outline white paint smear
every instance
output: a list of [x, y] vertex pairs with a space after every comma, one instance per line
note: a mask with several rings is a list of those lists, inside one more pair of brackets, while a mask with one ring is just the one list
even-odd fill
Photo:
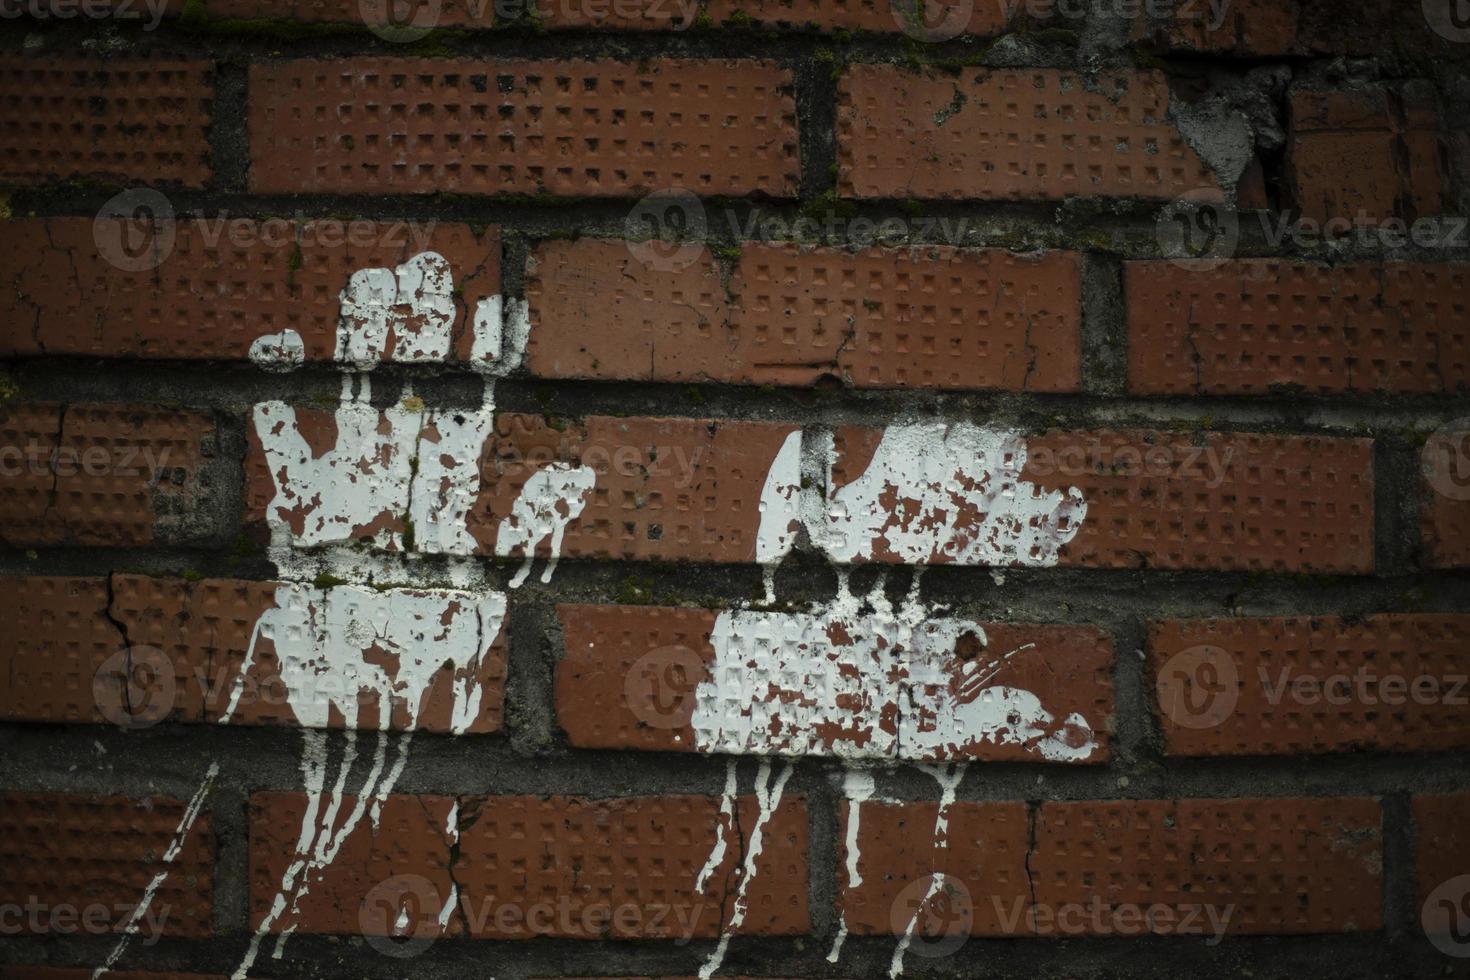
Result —
[[550, 558], [541, 578], [542, 583], [549, 582], [560, 555], [566, 527], [579, 516], [596, 481], [595, 471], [588, 467], [554, 461], [530, 476], [513, 505], [511, 513], [501, 521], [496, 537], [495, 553], [503, 558], [520, 552], [524, 559], [522, 566], [510, 583], [510, 588], [518, 588], [529, 574], [538, 544], [544, 540], [549, 540]]
[[[889, 425], [861, 476], [821, 498], [820, 487], [832, 485], [831, 470], [836, 461], [830, 432], [812, 436], [812, 444], [826, 457], [815, 461], [821, 473], [808, 473], [812, 486], [798, 512], [814, 545], [836, 563], [847, 564], [885, 557], [907, 564], [955, 563], [1042, 566], [1056, 564], [1059, 549], [1073, 538], [1088, 509], [1079, 490], [1049, 491], [1020, 478], [1027, 459], [1026, 436], [1010, 430], [981, 428], [967, 422]], [[782, 452], [779, 474], [768, 479], [761, 503], [762, 525], [758, 539], [771, 542], [771, 554], [761, 560], [776, 560], [790, 548], [787, 463]]]
[[[862, 885], [863, 880], [860, 870], [860, 832], [862, 804], [873, 797], [875, 790], [875, 781], [873, 775], [865, 770], [848, 767], [844, 769], [843, 793], [849, 804], [845, 837], [845, 867], [848, 892]], [[839, 909], [839, 929], [827, 958], [828, 963], [838, 963], [848, 932], [845, 909]]]
[[[966, 756], [987, 745], [1020, 747], [1050, 762], [1088, 759], [1098, 744], [1092, 724], [1075, 712], [1059, 722], [1033, 692], [991, 682], [1009, 657], [983, 653], [956, 670], [956, 649], [967, 633], [983, 647], [986, 642], [983, 626], [970, 620], [939, 617], [910, 597], [896, 611], [878, 588], [861, 603], [846, 592], [819, 614], [730, 610], [720, 612], [710, 638], [715, 654], [709, 677], [696, 688], [691, 724], [698, 749], [710, 753], [836, 756], [851, 759], [937, 760]], [[1029, 648], [1018, 655], [1046, 656], [1045, 650]]]
[[101, 967], [93, 971], [92, 980], [96, 980], [111, 969], [124, 953], [132, 938], [139, 930], [139, 924], [145, 917], [158, 890], [171, 872], [171, 866], [181, 852], [188, 836], [202, 811], [204, 802], [219, 772], [218, 763], [211, 761], [203, 779], [189, 801], [171, 840], [161, 859], [163, 868], [155, 874], [146, 887], [143, 896], [132, 912], [123, 930], [123, 934]]
[[449, 354], [456, 312], [450, 263], [437, 252], [419, 253], [394, 269], [370, 268], [355, 271], [341, 294], [335, 360], [359, 370], [370, 370], [385, 358], [404, 363], [443, 362]]
[[[948, 848], [948, 812], [955, 799], [958, 787], [964, 776], [964, 762], [943, 767], [920, 766], [940, 783], [941, 797], [937, 808], [933, 836], [933, 846], [937, 852]], [[943, 873], [935, 872], [924, 897], [917, 906], [897, 944], [890, 963], [889, 978], [895, 980], [903, 971], [903, 961], [910, 945], [920, 916], [923, 910], [945, 885], [946, 877]]]
[[264, 370], [279, 373], [289, 372], [301, 366], [305, 359], [305, 349], [303, 340], [297, 331], [287, 328], [276, 334], [266, 335], [256, 338], [252, 343], [248, 353], [249, 359]]

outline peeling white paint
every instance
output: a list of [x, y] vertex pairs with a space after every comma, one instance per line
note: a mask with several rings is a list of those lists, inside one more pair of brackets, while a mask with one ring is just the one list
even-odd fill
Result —
[[970, 633], [985, 646], [984, 627], [966, 619], [942, 617], [912, 595], [895, 609], [878, 586], [860, 602], [843, 589], [829, 609], [815, 613], [727, 610], [720, 613], [710, 636], [715, 655], [707, 679], [696, 688], [691, 724], [698, 749], [710, 753], [837, 756], [845, 759], [938, 760], [968, 755], [986, 744], [1020, 746], [1046, 760], [1070, 761], [1088, 758], [1098, 745], [1093, 726], [1075, 712], [1059, 723], [1032, 691], [991, 683], [1006, 660], [1036, 650], [1032, 644], [998, 658], [979, 658], [955, 668], [959, 638]]
[[770, 820], [779, 806], [784, 789], [792, 771], [791, 764], [783, 762], [773, 781], [771, 760], [763, 758], [760, 762], [755, 788], [758, 810], [758, 816], [748, 840], [728, 926], [723, 928], [716, 948], [699, 972], [700, 980], [708, 980], [719, 968], [726, 954], [731, 936], [743, 925], [747, 909], [747, 898], [749, 886], [756, 874], [756, 866], [764, 845], [764, 834]]
[[[933, 844], [936, 851], [948, 849], [948, 812], [955, 799], [958, 787], [964, 776], [965, 763], [942, 766], [920, 766], [919, 768], [933, 776], [940, 785], [941, 795], [937, 809], [933, 834]], [[889, 973], [890, 980], [895, 980], [903, 971], [903, 961], [910, 944], [922, 911], [944, 886], [946, 879], [944, 874], [936, 871], [932, 876], [930, 886], [908, 922], [891, 959]]]
[[[848, 891], [855, 889], [864, 882], [860, 870], [860, 829], [862, 804], [872, 798], [875, 792], [875, 779], [869, 771], [848, 766], [844, 768], [843, 793], [849, 804], [845, 838], [845, 867]], [[839, 914], [839, 929], [827, 958], [828, 963], [837, 963], [849, 930], [844, 909]]]
[[501, 521], [496, 537], [495, 554], [504, 558], [520, 552], [524, 559], [522, 566], [510, 583], [510, 588], [518, 588], [529, 574], [534, 560], [536, 547], [541, 541], [549, 539], [550, 557], [541, 577], [543, 583], [549, 582], [559, 559], [566, 527], [579, 516], [596, 481], [596, 474], [590, 467], [553, 462], [531, 475], [513, 505], [511, 513]]
[[[836, 563], [848, 564], [886, 557], [914, 566], [948, 561], [956, 564], [1046, 566], [1057, 563], [1059, 549], [1074, 537], [1088, 507], [1079, 490], [1049, 491], [1020, 478], [1027, 461], [1027, 439], [1022, 433], [961, 423], [894, 424], [886, 428], [867, 466], [857, 478], [822, 497], [822, 487], [830, 487], [837, 456], [831, 431], [813, 433], [803, 442], [801, 473], [807, 485], [796, 508], [812, 543]], [[791, 514], [773, 489], [770, 502], [763, 493], [762, 523], [757, 539], [768, 543], [760, 561], [779, 561], [795, 540], [787, 530]], [[783, 489], [791, 484], [784, 446], [766, 483]]]
[[335, 360], [359, 370], [372, 370], [383, 358], [404, 363], [434, 363], [444, 361], [449, 354], [456, 312], [450, 263], [441, 255], [433, 251], [416, 254], [395, 269], [369, 268], [356, 271], [341, 294]]
[[798, 430], [789, 434], [772, 463], [764, 482], [758, 507], [760, 516], [756, 544], [756, 561], [762, 566], [765, 579], [766, 603], [774, 602], [774, 568], [792, 548], [801, 522], [800, 508], [802, 433]]
[[287, 328], [276, 334], [264, 335], [255, 339], [252, 343], [248, 353], [250, 360], [263, 369], [271, 372], [282, 373], [294, 370], [302, 365], [305, 359], [305, 346], [300, 334], [293, 329]]
[[91, 980], [96, 980], [111, 969], [124, 953], [131, 940], [139, 931], [139, 925], [147, 915], [158, 890], [171, 872], [171, 866], [183, 849], [184, 843], [201, 813], [204, 802], [219, 773], [218, 763], [212, 760], [203, 779], [189, 800], [167, 848], [161, 858], [163, 868], [153, 876], [122, 930], [123, 934], [107, 957], [104, 963], [93, 972]]
[[732, 757], [727, 760], [726, 778], [721, 800], [715, 842], [705, 864], [696, 879], [694, 891], [703, 893], [712, 875], [722, 863], [727, 852], [729, 836], [734, 832], [734, 809], [736, 805], [737, 783], [737, 760]]
[[496, 295], [479, 301], [473, 314], [471, 363], [474, 368], [501, 376], [507, 375], [520, 368], [529, 339], [530, 327], [528, 304], [524, 299], [506, 298]]

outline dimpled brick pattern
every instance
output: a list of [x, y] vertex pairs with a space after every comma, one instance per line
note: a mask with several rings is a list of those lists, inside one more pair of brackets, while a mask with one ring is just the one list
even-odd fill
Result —
[[[70, 406], [28, 406], [10, 410], [5, 435], [10, 445], [38, 451], [40, 456], [28, 455], [20, 476], [4, 475], [4, 484], [17, 483], [21, 509], [0, 519], [0, 539], [14, 545], [69, 545], [122, 546], [151, 544], [156, 538], [186, 538], [194, 534], [184, 526], [206, 488], [201, 486], [200, 473], [206, 456], [214, 453], [214, 424], [205, 414], [151, 406], [74, 405]], [[55, 453], [57, 475], [37, 474], [34, 460], [49, 461]]]
[[[1375, 930], [1381, 926], [1382, 853], [1380, 805], [1369, 798], [1084, 802], [1048, 803], [1040, 807], [1029, 864], [1036, 902], [1056, 908], [1066, 905], [1121, 905], [1215, 906], [1218, 914], [1233, 905], [1226, 931], [1232, 934], [1287, 934]], [[1209, 918], [1202, 916], [1198, 928], [1209, 934]]]
[[[948, 827], [945, 846], [936, 846], [935, 826], [939, 808], [937, 803], [842, 802], [837, 863], [838, 909], [851, 933], [858, 935], [902, 935], [934, 874], [944, 874], [953, 888], [949, 913], [930, 907], [918, 918], [917, 935], [967, 934], [978, 936], [1010, 936], [1004, 924], [1016, 904], [1030, 904], [1026, 862], [1030, 821], [1025, 802], [982, 803], [958, 802], [946, 807]], [[852, 856], [848, 847], [854, 816], [857, 820], [857, 871], [862, 881], [854, 888], [847, 877]], [[966, 911], [974, 915], [968, 931], [964, 925]]]
[[56, 58], [0, 55], [0, 181], [19, 184], [42, 184], [58, 180], [83, 179], [118, 183], [134, 180], [203, 188], [211, 174], [208, 136], [213, 95], [213, 68], [209, 62], [192, 60]]
[[1470, 566], [1470, 431], [1451, 428], [1430, 435], [1420, 453], [1421, 473], [1421, 504], [1424, 563], [1430, 568], [1453, 568]]
[[1444, 200], [1440, 159], [1447, 152], [1441, 144], [1432, 88], [1372, 88], [1347, 91], [1294, 91], [1291, 96], [1287, 175], [1302, 217], [1322, 221], [1334, 218], [1382, 220], [1395, 215], [1409, 220], [1441, 212]]
[[962, 69], [955, 75], [927, 75], [887, 65], [855, 65], [845, 73], [838, 86], [838, 139], [839, 191], [845, 196], [864, 198], [1011, 199], [1107, 196], [1169, 199], [1186, 192], [1218, 188], [1215, 176], [1165, 118], [1169, 92], [1162, 75], [1150, 72], [1113, 73], [1098, 78], [1096, 91], [1080, 76], [1048, 69], [1006, 70]]
[[93, 679], [107, 659], [125, 648], [122, 632], [107, 617], [107, 583], [100, 578], [20, 577], [0, 577], [0, 716], [15, 721], [59, 721], [100, 723], [104, 720], [98, 709]]
[[540, 22], [549, 28], [588, 28], [607, 30], [678, 31], [690, 28], [700, 12], [698, 0], [534, 0]]
[[98, 242], [120, 240], [95, 229], [91, 218], [13, 220], [6, 228], [16, 246], [0, 257], [0, 281], [14, 282], [15, 290], [0, 298], [0, 315], [33, 326], [0, 343], [0, 354], [58, 354], [120, 357], [245, 359], [254, 339], [292, 329], [303, 338], [307, 360], [329, 360], [334, 353], [341, 292], [358, 269], [394, 266], [423, 251], [434, 250], [449, 260], [456, 285], [461, 287], [456, 353], [469, 355], [468, 316], [479, 299], [500, 294], [500, 238], [494, 227], [478, 237], [465, 225], [431, 222], [261, 222], [251, 219], [196, 219], [152, 226], [152, 237], [164, 259], [156, 268], [133, 272], [121, 270], [105, 258]]
[[1054, 252], [1021, 257], [1001, 250], [947, 248], [846, 250], [747, 243], [727, 275], [707, 249], [683, 268], [643, 260], [645, 244], [586, 239], [546, 243], [537, 249], [526, 291], [533, 325], [526, 356], [530, 372], [544, 377], [808, 385], [830, 376], [857, 387], [1076, 391], [1080, 384], [1080, 262], [1073, 253]]
[[416, 28], [444, 28], [448, 29], [487, 28], [493, 26], [496, 0], [414, 0], [395, 4], [388, 0], [210, 0], [205, 11], [212, 18], [235, 19], [286, 19], [310, 22], [343, 23], [355, 26], [385, 26], [388, 40], [394, 40], [393, 31], [401, 26], [402, 36], [413, 41]]
[[[754, 797], [739, 797], [733, 830], [727, 828], [727, 848], [701, 893], [694, 886], [715, 845], [720, 822], [718, 800], [699, 796], [644, 797], [592, 800], [555, 796], [542, 798], [521, 796], [462, 799], [461, 804], [461, 843], [454, 875], [470, 908], [492, 911], [471, 933], [479, 938], [524, 938], [533, 934], [525, 923], [498, 923], [493, 910], [507, 904], [529, 907], [570, 900], [571, 916], [555, 916], [552, 934], [581, 939], [598, 939], [578, 927], [588, 906], [635, 909], [630, 921], [614, 921], [607, 933], [613, 938], [681, 938], [686, 923], [692, 937], [711, 938], [727, 925], [744, 854], [759, 813]], [[763, 829], [761, 850], [746, 892], [746, 915], [737, 935], [793, 935], [810, 931], [807, 882], [808, 823], [805, 802], [788, 791]]]
[[1374, 569], [1372, 444], [1371, 440], [1219, 433], [1196, 436], [1177, 433], [1119, 432], [1064, 433], [1055, 431], [1029, 439], [1030, 456], [1022, 477], [1049, 489], [1078, 487], [1089, 505], [1076, 537], [1061, 550], [1061, 564], [1100, 567], [1368, 573]]
[[[1470, 615], [1381, 615], [1356, 624], [1332, 617], [1153, 622], [1148, 633], [1150, 674], [1159, 678], [1158, 701], [1175, 705], [1175, 685], [1189, 681], [1170, 670], [1170, 657], [1204, 645], [1224, 652], [1209, 655], [1234, 665], [1239, 697], [1218, 724], [1202, 727], [1177, 724], [1169, 709], [1157, 711], [1170, 755], [1224, 755], [1293, 754], [1363, 749], [1440, 750], [1470, 746], [1470, 717], [1465, 706], [1470, 695]], [[1297, 697], [1291, 685], [1299, 678], [1337, 679], [1325, 693]], [[1418, 678], [1434, 679], [1433, 693], [1415, 692], [1413, 685]], [[1403, 683], [1397, 690], [1384, 686], [1390, 677]], [[1228, 687], [1228, 670], [1219, 680]]]
[[709, 0], [708, 13], [716, 23], [729, 23], [739, 13], [756, 25], [809, 30], [814, 26], [823, 31], [845, 30], [878, 33], [914, 32], [919, 37], [929, 30], [946, 37], [962, 33], [984, 35], [998, 33], [1006, 24], [1006, 12], [1019, 6], [970, 0], [922, 0], [922, 16], [914, 0], [752, 0]]
[[1214, 269], [1157, 261], [1126, 262], [1125, 285], [1130, 332], [1130, 390], [1142, 394], [1268, 394], [1277, 386], [1295, 386], [1314, 393], [1389, 391], [1423, 393], [1453, 392], [1470, 383], [1470, 264], [1353, 264], [1336, 266], [1256, 259], [1228, 262]]
[[[1168, 5], [1150, 5], [1135, 21], [1134, 37], [1148, 39], [1162, 49], [1248, 56], [1277, 56], [1294, 53], [1297, 48], [1299, 14], [1295, 3], [1283, 3], [1279, 0], [1232, 0], [1226, 5], [1201, 0], [1178, 5], [1178, 10], [1170, 10]], [[1163, 12], [1162, 18], [1152, 19], [1150, 13]]]
[[779, 197], [793, 196], [797, 188], [798, 158], [791, 72], [764, 62], [658, 60], [641, 65], [610, 61], [496, 62], [372, 58], [333, 61], [297, 60], [253, 65], [250, 72], [251, 185], [258, 192], [327, 191], [349, 193], [516, 193], [618, 197], [678, 186], [703, 195], [759, 192]]
[[[481, 460], [481, 494], [468, 516], [468, 527], [486, 553], [493, 552], [501, 520], [510, 514], [528, 478], [552, 460], [588, 466], [598, 475], [579, 518], [568, 523], [561, 554], [568, 558], [713, 562], [746, 562], [754, 560], [761, 492], [772, 462], [795, 426], [756, 422], [594, 417], [556, 429], [544, 417], [507, 413], [496, 417], [495, 433]], [[535, 546], [538, 557], [550, 557], [549, 541], [544, 538]]]
[[1451, 878], [1470, 873], [1470, 823], [1465, 818], [1470, 809], [1470, 793], [1415, 796], [1411, 804], [1414, 829], [1416, 878], [1418, 902], [1416, 907], [1422, 906], [1441, 883]]
[[160, 860], [171, 845], [186, 808], [185, 802], [158, 797], [139, 799], [10, 793], [0, 795], [0, 866], [7, 870], [0, 883], [0, 903], [86, 906], [104, 904], [112, 930], [118, 932], [158, 872], [169, 872], [153, 894], [152, 909], [169, 911], [163, 927], [164, 935], [200, 938], [212, 934], [212, 894], [215, 841], [208, 812], [199, 814], [174, 861], [166, 865]]
[[[414, 892], [423, 903], [414, 911], [428, 922], [435, 922], [452, 892], [450, 816], [455, 800], [441, 796], [390, 795], [383, 798], [377, 821], [363, 814], [342, 840], [335, 858], [310, 876], [309, 889], [296, 906], [275, 917], [269, 931], [340, 934], [383, 933], [377, 929], [366, 930], [378, 901], [372, 889], [397, 875], [413, 874], [428, 886], [425, 893]], [[258, 928], [280, 891], [283, 878], [296, 855], [297, 841], [309, 804], [307, 794], [296, 792], [262, 792], [251, 795], [248, 815], [249, 837], [250, 926]], [[329, 829], [338, 834], [346, 827], [360, 801], [356, 795], [342, 795]]]
[[[697, 751], [698, 740], [690, 721], [695, 705], [695, 689], [710, 679], [707, 671], [695, 667], [715, 662], [711, 636], [718, 614], [712, 610], [604, 605], [557, 605], [566, 651], [556, 670], [556, 707], [558, 720], [572, 745], [589, 748], [627, 748], [658, 751]], [[1033, 691], [1057, 719], [1078, 712], [1098, 726], [1112, 713], [1111, 645], [1098, 631], [1073, 627], [984, 623], [989, 650], [1002, 654], [1035, 643], [1036, 655], [1015, 657], [996, 673], [992, 683]], [[967, 758], [1044, 761], [1023, 746], [982, 742], [967, 751]], [[817, 735], [821, 742], [799, 750], [803, 755], [858, 748], [849, 732]], [[762, 689], [763, 681], [754, 681], [725, 698], [725, 715], [749, 710], [748, 693]], [[803, 686], [785, 675], [772, 677], [769, 701], [778, 697], [777, 690], [798, 691]], [[765, 651], [775, 645], [769, 639], [732, 630], [734, 640]], [[880, 702], [872, 714], [894, 717], [909, 705]], [[1087, 761], [1104, 761], [1109, 749], [1105, 738]], [[805, 689], [820, 692], [831, 682], [818, 676]], [[919, 713], [906, 713], [915, 725], [922, 721]]]

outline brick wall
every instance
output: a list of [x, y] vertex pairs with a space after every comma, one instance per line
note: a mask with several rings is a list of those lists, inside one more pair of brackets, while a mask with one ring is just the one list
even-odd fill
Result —
[[4, 6], [0, 51], [0, 867], [0, 977], [824, 977], [1461, 976], [1470, 951], [1470, 199], [1470, 36], [1449, 2], [1229, 1], [1187, 4], [762, 0], [40, 1]]

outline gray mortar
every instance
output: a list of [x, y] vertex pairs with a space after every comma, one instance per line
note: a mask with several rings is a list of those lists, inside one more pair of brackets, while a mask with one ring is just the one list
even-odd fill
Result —
[[[1375, 436], [1377, 574], [1355, 578], [1088, 569], [1006, 570], [1000, 584], [985, 569], [933, 568], [923, 576], [923, 597], [984, 620], [1094, 624], [1116, 644], [1114, 759], [1105, 765], [974, 764], [958, 793], [961, 800], [1374, 795], [1384, 799], [1385, 934], [1228, 939], [1217, 948], [1182, 939], [974, 940], [943, 961], [908, 957], [906, 977], [1304, 977], [1470, 976], [1416, 935], [1409, 796], [1470, 788], [1470, 756], [1462, 752], [1197, 760], [1164, 757], [1140, 653], [1150, 618], [1465, 610], [1470, 607], [1470, 572], [1419, 568], [1415, 452], [1426, 430], [1466, 412], [1456, 397], [1305, 397], [1285, 390], [1257, 399], [1128, 397], [1120, 261], [1159, 256], [1154, 203], [1077, 200], [1050, 204], [948, 203], [863, 202], [852, 207], [861, 218], [907, 220], [906, 244], [942, 243], [1084, 250], [1084, 394], [1074, 396], [773, 390], [708, 385], [564, 384], [514, 378], [496, 392], [503, 410], [795, 420], [811, 426], [936, 416], [1034, 428], [1136, 425]], [[708, 607], [759, 598], [762, 584], [754, 567], [564, 561], [551, 587], [532, 580], [512, 597], [505, 735], [417, 738], [398, 792], [435, 794], [566, 793], [593, 797], [721, 791], [725, 760], [687, 755], [570, 749], [555, 720], [551, 683], [561, 646], [557, 601], [647, 601]], [[219, 842], [214, 894], [217, 939], [132, 946], [122, 966], [230, 973], [247, 942], [247, 801], [253, 791], [300, 789], [299, 731], [167, 724], [131, 733], [109, 727], [0, 724], [0, 785], [13, 790], [189, 797], [210, 760], [222, 766], [209, 808]], [[569, 234], [620, 236], [631, 201], [530, 202], [454, 196], [261, 196], [247, 192], [246, 64], [279, 56], [415, 55], [366, 35], [273, 37], [196, 34], [174, 23], [154, 32], [77, 22], [0, 25], [0, 50], [210, 54], [219, 64], [212, 142], [215, 177], [208, 192], [169, 192], [179, 215], [287, 214], [430, 218], [503, 226], [505, 294], [523, 296], [525, 259], [538, 242]], [[444, 41], [443, 49], [468, 59], [651, 56], [767, 58], [794, 69], [800, 133], [802, 202], [706, 202], [712, 241], [732, 245], [753, 213], [791, 222], [834, 187], [836, 87], [830, 63], [927, 61], [995, 66], [1054, 66], [1092, 71], [1129, 65], [1126, 18], [1092, 17], [1077, 30], [1077, 48], [1036, 31], [917, 47], [894, 38], [825, 38], [797, 32], [699, 31], [668, 35], [496, 30]], [[94, 575], [127, 570], [270, 579], [274, 569], [260, 552], [237, 547], [246, 411], [255, 400], [335, 401], [340, 375], [320, 366], [277, 377], [240, 365], [162, 364], [50, 358], [14, 364], [23, 401], [166, 401], [215, 413], [219, 448], [206, 470], [210, 496], [180, 540], [147, 549], [0, 550], [0, 573]], [[261, 957], [257, 975], [287, 977], [418, 977], [693, 974], [714, 943], [441, 941], [414, 961], [387, 960], [356, 938], [294, 936], [282, 961]], [[1345, 77], [1405, 77], [1427, 69], [1459, 107], [1469, 99], [1462, 51], [1411, 70], [1397, 54], [1381, 55], [1382, 64], [1297, 58], [1246, 67], [1210, 57], [1174, 59], [1168, 67], [1208, 78], [1203, 105], [1176, 107], [1185, 136], [1220, 173], [1239, 173], [1242, 147], [1275, 148], [1284, 114], [1282, 76], [1341, 86]], [[835, 929], [840, 767], [828, 760], [800, 759], [788, 791], [809, 803], [811, 937], [734, 940], [722, 975], [841, 977], [885, 975], [893, 939], [849, 936], [839, 966], [824, 963]], [[479, 404], [479, 380], [468, 371], [382, 368], [375, 374], [375, 402], [387, 405], [407, 378], [431, 406]], [[44, 938], [0, 937], [0, 962], [94, 965], [112, 949], [112, 937]], [[90, 186], [13, 193], [14, 214], [93, 215], [114, 188]], [[784, 602], [823, 602], [836, 592], [836, 575], [816, 555], [791, 557], [776, 577]], [[1384, 254], [1293, 243], [1273, 254], [1258, 222], [1243, 219], [1240, 252], [1336, 261]], [[882, 771], [880, 795], [934, 800], [934, 780], [910, 767]], [[1470, 244], [1437, 252], [1410, 247], [1389, 258], [1470, 258]], [[960, 237], [944, 237], [921, 219], [938, 216], [971, 222]], [[740, 761], [741, 791], [749, 792], [757, 763]], [[910, 573], [893, 569], [886, 587], [898, 595]], [[516, 563], [482, 562], [504, 581]], [[855, 587], [869, 588], [878, 571], [855, 572]], [[829, 244], [853, 244], [840, 224]], [[1453, 200], [1470, 200], [1461, 172]]]

